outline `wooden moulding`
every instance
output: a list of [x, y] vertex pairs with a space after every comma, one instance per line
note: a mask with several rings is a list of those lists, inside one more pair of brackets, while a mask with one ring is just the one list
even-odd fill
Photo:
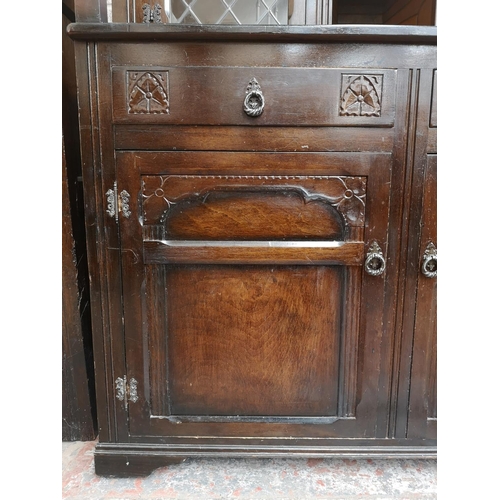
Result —
[[337, 242], [321, 241], [313, 242], [297, 242], [287, 241], [283, 242], [251, 241], [241, 242], [227, 241], [163, 241], [144, 241], [145, 263], [150, 264], [156, 263], [187, 264], [281, 264], [361, 265], [364, 255], [364, 242]]
[[[264, 141], [269, 149], [284, 152], [326, 152], [330, 151], [345, 152], [360, 152], [370, 150], [383, 153], [391, 152], [394, 144], [393, 128], [380, 128], [358, 127], [354, 135], [351, 127], [296, 127], [221, 126], [148, 125], [146, 131], [144, 126], [119, 124], [114, 127], [116, 150], [151, 150], [204, 151], [208, 148], [212, 151], [225, 151], [232, 152], [237, 144], [238, 150], [252, 152], [259, 149], [260, 141]], [[293, 168], [293, 161], [290, 157], [286, 170]], [[309, 158], [302, 156], [301, 163]]]
[[209, 25], [199, 26], [130, 23], [73, 23], [68, 28], [68, 35], [74, 39], [90, 40], [204, 40], [225, 41], [234, 40], [278, 42], [282, 41], [299, 42], [307, 42], [312, 41], [392, 43], [413, 43], [434, 45], [437, 41], [437, 28], [433, 26], [370, 26], [348, 25], [326, 26], [225, 26], [218, 25], [214, 26]]
[[424, 446], [398, 445], [391, 442], [374, 444], [330, 446], [320, 446], [310, 445], [306, 446], [290, 445], [285, 446], [257, 445], [196, 445], [147, 445], [99, 443], [95, 451], [95, 466], [96, 474], [102, 476], [117, 477], [145, 476], [150, 474], [155, 468], [178, 464], [189, 458], [217, 457], [222, 458], [310, 458], [387, 459], [432, 459], [436, 458], [437, 451], [435, 446]]

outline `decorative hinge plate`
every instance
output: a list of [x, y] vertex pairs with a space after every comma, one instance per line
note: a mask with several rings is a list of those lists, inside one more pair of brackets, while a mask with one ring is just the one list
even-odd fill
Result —
[[142, 6], [143, 12], [143, 23], [162, 23], [161, 16], [161, 11], [162, 7], [158, 4], [154, 4], [154, 6], [150, 6], [149, 4], [145, 4]]
[[115, 382], [116, 398], [121, 401], [124, 401], [126, 409], [128, 405], [128, 400], [134, 403], [138, 401], [138, 383], [135, 378], [131, 378], [127, 384], [127, 376], [125, 374], [124, 377], [118, 377]]
[[119, 195], [116, 180], [113, 185], [113, 189], [109, 189], [106, 193], [107, 208], [106, 211], [109, 216], [114, 218], [118, 224], [118, 217], [120, 210], [125, 218], [129, 218], [131, 214], [129, 202], [130, 202], [130, 194], [126, 190], [122, 190]]
[[107, 208], [106, 212], [107, 212], [109, 216], [115, 218], [116, 221], [118, 221], [117, 197], [117, 182], [115, 181], [112, 189], [108, 189], [106, 193], [107, 204]]

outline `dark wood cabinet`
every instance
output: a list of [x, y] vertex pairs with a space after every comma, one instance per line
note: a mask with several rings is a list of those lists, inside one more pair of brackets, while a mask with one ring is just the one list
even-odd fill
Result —
[[407, 27], [378, 28], [294, 27], [201, 27], [79, 23], [70, 26], [69, 33], [76, 40], [89, 261], [90, 266], [99, 427], [95, 472], [106, 475], [144, 474], [158, 466], [193, 456], [271, 456], [432, 457], [436, 452], [435, 399], [436, 215], [435, 28]]

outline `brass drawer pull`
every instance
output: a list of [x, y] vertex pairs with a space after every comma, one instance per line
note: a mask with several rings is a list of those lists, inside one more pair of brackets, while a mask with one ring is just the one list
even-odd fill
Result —
[[259, 84], [254, 77], [249, 83], [246, 90], [246, 94], [243, 105], [244, 110], [247, 115], [252, 117], [256, 117], [261, 115], [264, 109], [265, 104], [265, 100], [261, 88]]
[[376, 241], [371, 244], [365, 262], [365, 269], [368, 274], [372, 276], [378, 276], [384, 273], [386, 266], [386, 262], [381, 249]]
[[429, 278], [435, 278], [437, 275], [437, 249], [431, 241], [427, 246], [422, 258], [422, 262], [421, 271], [423, 275]]

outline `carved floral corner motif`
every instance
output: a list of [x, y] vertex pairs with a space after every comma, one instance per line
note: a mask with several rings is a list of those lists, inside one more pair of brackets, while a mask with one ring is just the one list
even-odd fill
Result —
[[128, 95], [128, 114], [169, 114], [168, 84], [168, 71], [156, 72], [149, 72], [127, 71]]
[[340, 105], [340, 116], [347, 116], [380, 117], [381, 113], [382, 85], [383, 79], [382, 75], [358, 75], [342, 74], [342, 94]]
[[338, 179], [346, 186], [341, 199], [334, 205], [343, 216], [348, 226], [359, 227], [364, 226], [365, 218], [366, 181], [366, 178], [362, 177], [343, 177]]

